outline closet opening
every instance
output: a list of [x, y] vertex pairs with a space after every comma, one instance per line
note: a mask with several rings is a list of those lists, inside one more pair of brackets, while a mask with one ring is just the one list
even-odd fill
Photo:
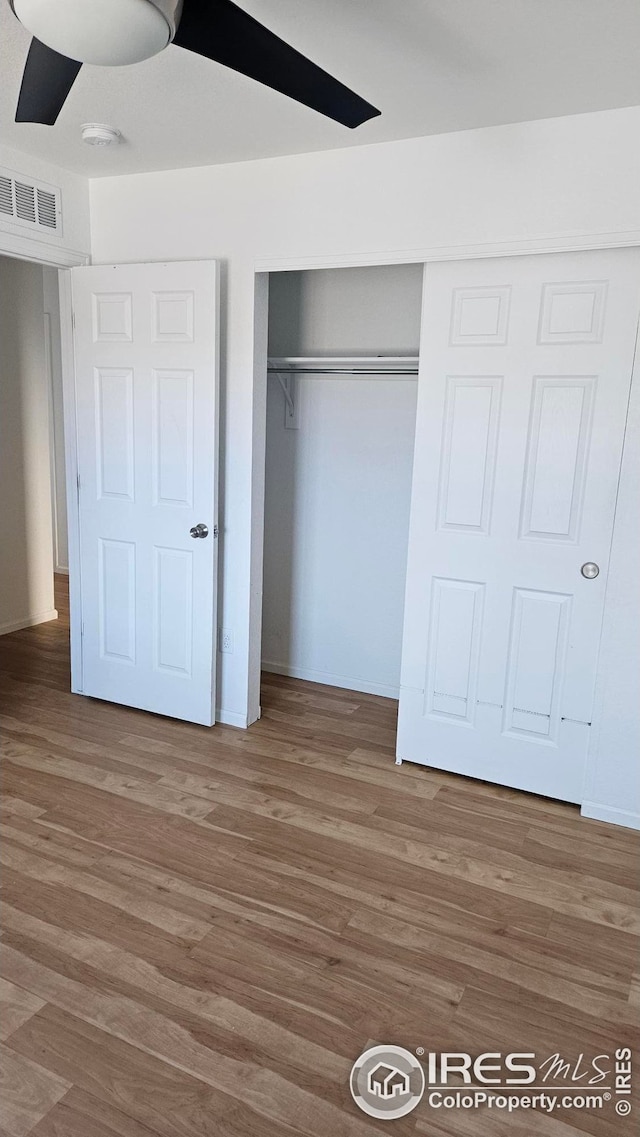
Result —
[[416, 409], [423, 265], [411, 264], [271, 273], [269, 280], [268, 351], [262, 634], [262, 671], [395, 699], [399, 693], [404, 601]]

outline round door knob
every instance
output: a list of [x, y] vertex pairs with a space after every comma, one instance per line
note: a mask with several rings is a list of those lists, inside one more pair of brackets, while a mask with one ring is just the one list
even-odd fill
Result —
[[203, 523], [199, 523], [190, 529], [190, 536], [195, 539], [200, 538], [206, 538], [209, 532], [208, 527]]
[[587, 579], [595, 579], [599, 574], [600, 570], [598, 565], [593, 562], [585, 562], [581, 568], [581, 574]]

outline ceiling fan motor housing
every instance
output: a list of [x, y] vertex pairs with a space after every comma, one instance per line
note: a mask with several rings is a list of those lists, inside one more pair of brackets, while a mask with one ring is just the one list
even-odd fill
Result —
[[10, 0], [11, 7], [19, 20], [38, 40], [62, 55], [81, 62], [107, 66], [135, 63], [159, 53], [173, 40], [180, 20], [183, 0], [55, 0]]

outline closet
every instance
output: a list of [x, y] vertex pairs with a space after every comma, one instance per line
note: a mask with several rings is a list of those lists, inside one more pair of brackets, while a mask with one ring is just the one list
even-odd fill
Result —
[[[314, 681], [400, 698], [396, 758], [567, 801], [592, 802], [587, 760], [599, 742], [602, 691], [623, 688], [631, 657], [610, 654], [605, 685], [599, 657], [601, 629], [611, 617], [607, 578], [636, 348], [640, 291], [640, 252], [636, 247], [428, 263], [422, 304], [419, 266], [320, 271], [271, 277], [263, 648], [264, 667]], [[421, 381], [414, 379], [419, 344]], [[635, 712], [626, 713], [635, 731]]]
[[417, 370], [423, 266], [419, 264], [270, 274], [262, 662], [265, 670], [317, 682], [392, 697], [398, 697], [417, 388]]

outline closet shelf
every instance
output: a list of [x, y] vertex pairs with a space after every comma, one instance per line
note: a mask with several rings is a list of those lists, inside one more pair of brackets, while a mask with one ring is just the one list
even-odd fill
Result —
[[418, 376], [418, 356], [373, 356], [287, 357], [269, 358], [267, 372], [274, 375], [293, 374], [312, 374], [321, 375], [336, 374], [356, 376], [390, 375], [403, 376]]

